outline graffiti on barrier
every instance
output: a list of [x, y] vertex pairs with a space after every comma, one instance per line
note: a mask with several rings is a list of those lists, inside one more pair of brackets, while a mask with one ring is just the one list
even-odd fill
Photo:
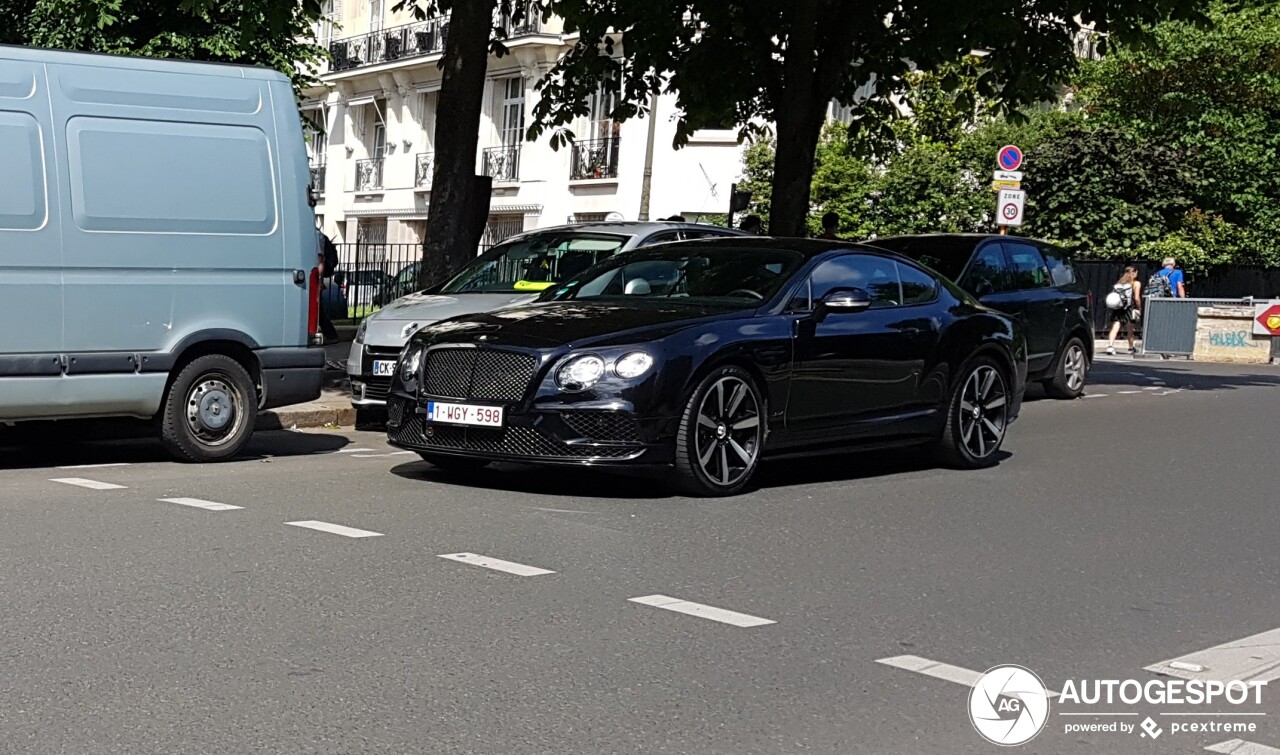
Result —
[[1248, 331], [1237, 331], [1235, 332], [1213, 332], [1209, 334], [1209, 339], [1210, 345], [1215, 347], [1238, 348], [1254, 348], [1255, 344], [1251, 342]]

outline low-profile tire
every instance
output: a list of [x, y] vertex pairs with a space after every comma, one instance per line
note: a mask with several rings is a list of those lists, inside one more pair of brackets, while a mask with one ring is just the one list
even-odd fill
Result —
[[387, 413], [385, 407], [379, 406], [355, 406], [355, 429], [360, 430], [384, 430], [387, 419]]
[[1077, 398], [1083, 394], [1089, 368], [1089, 360], [1084, 345], [1079, 338], [1073, 337], [1067, 343], [1057, 361], [1057, 367], [1053, 377], [1042, 382], [1049, 397], [1067, 400]]
[[766, 401], [754, 378], [747, 371], [735, 366], [726, 366], [714, 370], [700, 381], [687, 400], [676, 439], [674, 487], [687, 495], [706, 497], [734, 495], [748, 485], [758, 467], [763, 449], [767, 417]]
[[1010, 387], [1007, 375], [996, 361], [986, 356], [977, 356], [963, 365], [953, 386], [943, 430], [935, 446], [935, 451], [939, 461], [946, 466], [961, 469], [975, 469], [988, 467], [995, 464], [1007, 430], [1010, 395]]
[[477, 472], [490, 464], [488, 460], [428, 453], [419, 453], [420, 457], [425, 461], [444, 472], [451, 474], [467, 474]]
[[161, 436], [168, 452], [181, 461], [196, 462], [217, 462], [235, 457], [250, 439], [256, 420], [258, 401], [257, 391], [249, 374], [239, 362], [225, 355], [213, 354], [199, 357], [184, 366], [172, 382], [165, 399], [161, 417]]

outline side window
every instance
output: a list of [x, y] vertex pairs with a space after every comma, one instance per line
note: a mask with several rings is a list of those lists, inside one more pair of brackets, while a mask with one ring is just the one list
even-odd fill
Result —
[[673, 242], [679, 240], [679, 232], [675, 230], [671, 230], [653, 234], [643, 241], [639, 246], [645, 246], [662, 243]]
[[922, 270], [909, 265], [898, 263], [897, 265], [902, 291], [902, 305], [907, 306], [929, 303], [936, 298], [937, 290], [937, 281]]
[[902, 300], [896, 264], [893, 260], [869, 255], [845, 255], [824, 262], [815, 269], [811, 277], [812, 298], [816, 303], [833, 290], [841, 288], [858, 288], [867, 292], [872, 300], [872, 308], [880, 308], [898, 306]]
[[1049, 269], [1052, 285], [1056, 287], [1067, 286], [1075, 283], [1075, 275], [1068, 256], [1064, 250], [1046, 246], [1041, 248]]
[[1020, 290], [1046, 288], [1051, 286], [1049, 271], [1039, 250], [1031, 244], [1005, 242], [1004, 246], [1009, 257], [1013, 279], [1013, 289]]
[[959, 284], [964, 290], [973, 295], [979, 297], [1010, 290], [1010, 284], [1006, 261], [1001, 245], [996, 243], [990, 243], [979, 249]]
[[683, 240], [690, 240], [706, 238], [720, 238], [729, 235], [721, 232], [697, 229], [685, 229], [681, 232]]

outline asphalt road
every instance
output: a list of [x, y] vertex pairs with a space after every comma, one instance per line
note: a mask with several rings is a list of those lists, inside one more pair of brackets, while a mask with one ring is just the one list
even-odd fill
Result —
[[[142, 441], [0, 449], [0, 753], [98, 753], [972, 753], [997, 751], [970, 724], [966, 673], [1009, 663], [1024, 664], [1056, 691], [1069, 679], [1156, 679], [1145, 667], [1280, 627], [1280, 471], [1280, 369], [1115, 361], [1096, 364], [1089, 397], [1072, 402], [1030, 400], [997, 468], [975, 473], [936, 469], [914, 452], [868, 454], [765, 465], [759, 489], [728, 501], [675, 498], [637, 479], [502, 467], [465, 481], [447, 478], [367, 432], [260, 434], [244, 461], [208, 467], [170, 463], [154, 443]], [[1130, 726], [1152, 715], [1163, 735], [1066, 733], [1065, 705], [1053, 707], [1043, 734], [1014, 752], [1196, 752], [1238, 738], [1217, 750], [1267, 754], [1280, 747], [1280, 688], [1248, 709], [1257, 727], [1252, 735], [1175, 733], [1163, 707], [1119, 706]], [[1241, 651], [1246, 665], [1280, 661], [1275, 647]], [[470, 563], [485, 558], [510, 562], [505, 571]]]

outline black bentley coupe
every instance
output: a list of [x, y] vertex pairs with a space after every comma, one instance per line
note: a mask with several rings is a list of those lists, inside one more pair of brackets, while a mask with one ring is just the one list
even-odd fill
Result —
[[891, 252], [837, 242], [732, 238], [667, 244], [616, 256], [547, 292], [534, 304], [448, 320], [418, 331], [401, 354], [388, 403], [388, 440], [447, 470], [474, 469], [495, 461], [644, 468], [671, 476], [683, 492], [699, 495], [729, 495], [746, 486], [764, 456], [813, 453], [869, 446], [929, 444], [943, 463], [965, 469], [992, 465], [1021, 404], [1027, 368], [1025, 339], [1014, 319], [983, 306], [934, 272]]

